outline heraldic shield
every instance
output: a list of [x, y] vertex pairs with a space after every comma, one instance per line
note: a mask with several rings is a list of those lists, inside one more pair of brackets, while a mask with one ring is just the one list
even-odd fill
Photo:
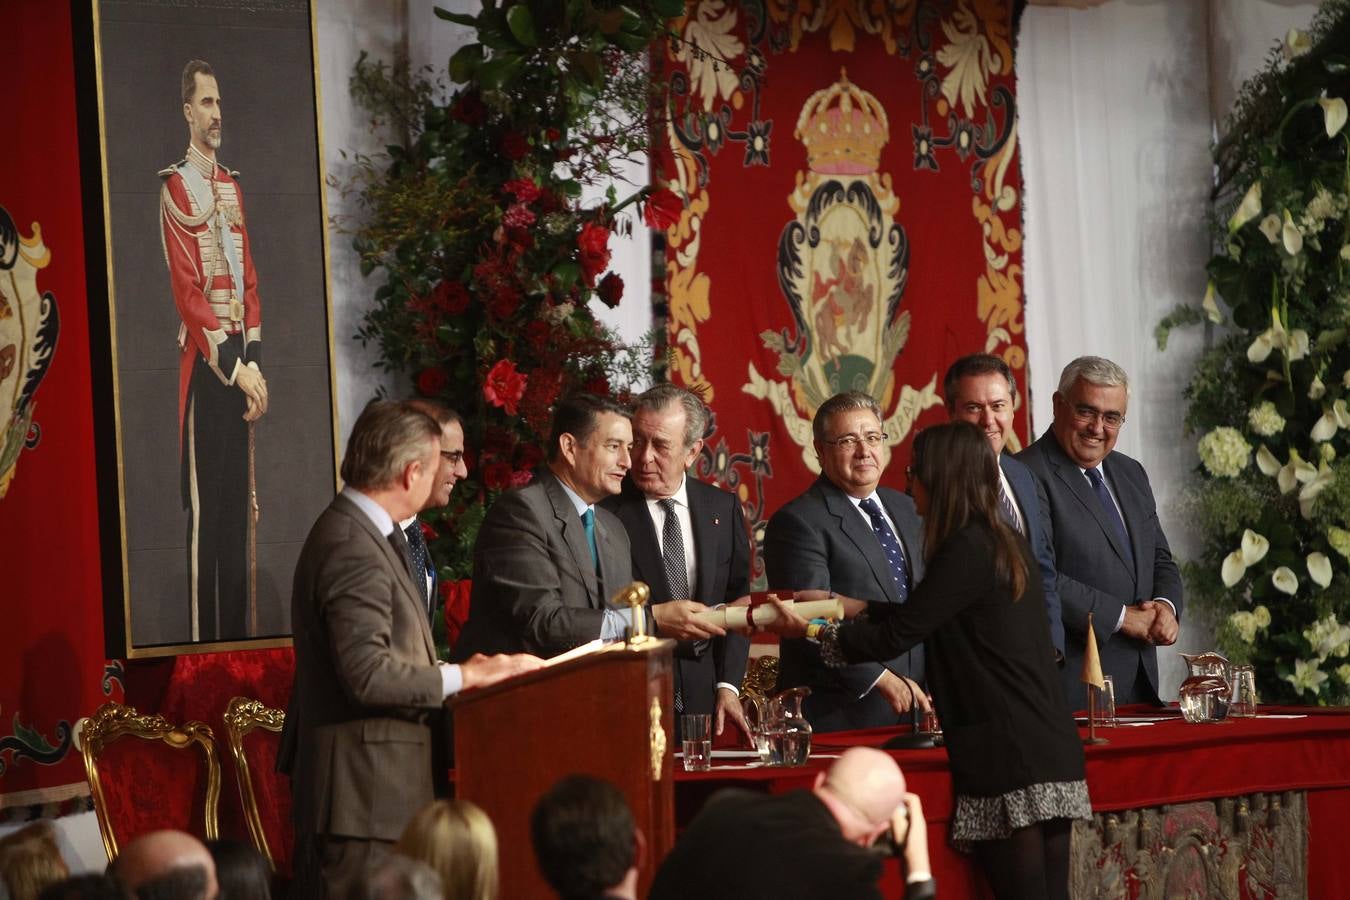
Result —
[[801, 111], [794, 134], [807, 150], [808, 172], [800, 173], [788, 203], [796, 217], [783, 228], [777, 250], [777, 281], [792, 313], [795, 331], [763, 332], [764, 345], [778, 354], [778, 372], [787, 382], [763, 378], [751, 364], [747, 393], [769, 400], [802, 451], [802, 459], [812, 471], [820, 471], [812, 447], [810, 419], [827, 398], [842, 391], [863, 391], [880, 401], [891, 446], [905, 439], [920, 411], [941, 402], [934, 390], [935, 378], [920, 390], [895, 383], [894, 363], [909, 337], [911, 313], [900, 308], [908, 274], [910, 246], [903, 227], [895, 220], [900, 206], [889, 175], [877, 171], [889, 128], [886, 112], [873, 95], [855, 86], [842, 71], [838, 82], [811, 95]]
[[8, 212], [0, 206], [0, 413], [0, 498], [4, 497], [15, 475], [19, 455], [22, 450], [36, 447], [40, 439], [40, 429], [33, 420], [36, 392], [51, 363], [59, 330], [59, 318], [55, 299], [50, 292], [38, 293], [36, 272], [50, 264], [51, 254], [43, 243], [40, 226], [34, 222], [31, 237], [22, 237]]

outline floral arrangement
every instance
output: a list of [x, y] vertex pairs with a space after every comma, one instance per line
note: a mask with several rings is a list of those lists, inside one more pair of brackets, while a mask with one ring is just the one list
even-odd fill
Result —
[[1346, 96], [1350, 96], [1350, 1], [1334, 0], [1325, 4], [1307, 33], [1292, 31], [1240, 94], [1224, 140], [1216, 146], [1217, 251], [1207, 265], [1210, 281], [1200, 308], [1180, 308], [1163, 321], [1158, 334], [1164, 347], [1169, 327], [1205, 320], [1224, 325], [1218, 342], [1201, 358], [1187, 391], [1187, 427], [1199, 436], [1197, 478], [1183, 500], [1204, 541], [1200, 555], [1185, 565], [1189, 597], [1214, 619], [1219, 645], [1232, 660], [1255, 664], [1262, 701], [1331, 704], [1350, 703], [1350, 445], [1350, 173]]
[[364, 274], [384, 276], [357, 337], [378, 347], [380, 367], [408, 378], [408, 390], [446, 403], [464, 415], [470, 478], [456, 487], [450, 508], [422, 517], [448, 600], [466, 594], [456, 582], [470, 575], [472, 546], [486, 509], [502, 490], [528, 483], [543, 457], [555, 400], [576, 389], [620, 395], [654, 368], [651, 346], [624, 347], [594, 317], [588, 303], [620, 304], [626, 286], [609, 268], [611, 234], [634, 227], [624, 208], [640, 209], [646, 225], [663, 229], [677, 221], [684, 202], [672, 192], [643, 186], [621, 201], [611, 186], [602, 204], [585, 209], [580, 202], [583, 186], [612, 178], [618, 161], [646, 151], [655, 127], [651, 112], [662, 108], [646, 72], [646, 49], [664, 34], [666, 19], [684, 13], [682, 0], [618, 3], [601, 0], [521, 0], [498, 5], [489, 1], [475, 17], [435, 10], [440, 17], [475, 29], [477, 40], [454, 53], [447, 68], [453, 91], [427, 73], [360, 59], [352, 80], [352, 94], [373, 120], [404, 135], [380, 157], [356, 156], [356, 179], [345, 188], [358, 194], [364, 214], [352, 230]]

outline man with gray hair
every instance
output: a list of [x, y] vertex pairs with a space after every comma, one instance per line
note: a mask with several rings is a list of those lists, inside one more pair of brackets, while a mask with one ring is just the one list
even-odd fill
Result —
[[1053, 398], [1054, 419], [1052, 429], [1016, 458], [1029, 467], [1043, 488], [1046, 507], [1041, 519], [1051, 530], [1066, 637], [1064, 678], [1071, 706], [1086, 707], [1086, 695], [1080, 676], [1090, 614], [1104, 674], [1112, 676], [1117, 703], [1160, 702], [1156, 645], [1176, 642], [1182, 605], [1182, 581], [1160, 524], [1147, 473], [1138, 462], [1114, 449], [1128, 409], [1128, 376], [1117, 364], [1099, 357], [1083, 356], [1066, 365]]
[[291, 775], [296, 846], [294, 897], [355, 897], [373, 867], [386, 857], [410, 814], [433, 799], [433, 715], [448, 696], [543, 665], [530, 656], [472, 657], [454, 666], [438, 664], [426, 611], [412, 576], [408, 545], [396, 523], [415, 514], [425, 505], [440, 467], [441, 426], [431, 417], [405, 403], [378, 400], [368, 405], [354, 425], [340, 471], [346, 486], [314, 524], [297, 563], [291, 600], [296, 673], [278, 755], [278, 768]]
[[[643, 393], [634, 401], [632, 466], [624, 480], [622, 493], [601, 502], [621, 520], [630, 541], [633, 577], [650, 585], [653, 605], [686, 598], [711, 606], [731, 602], [749, 593], [750, 543], [744, 513], [736, 494], [687, 476], [702, 449], [709, 419], [706, 407], [697, 395], [671, 384], [660, 384]], [[676, 650], [674, 710], [678, 714], [715, 714], [714, 732], [721, 734], [727, 717], [746, 731], [738, 694], [746, 670], [749, 642], [745, 636], [731, 633], [708, 640], [680, 641]]]

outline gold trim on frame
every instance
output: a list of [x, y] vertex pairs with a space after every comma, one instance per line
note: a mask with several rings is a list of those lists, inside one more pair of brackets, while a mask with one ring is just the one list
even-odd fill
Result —
[[213, 733], [209, 726], [199, 721], [190, 721], [176, 727], [159, 715], [141, 715], [134, 708], [110, 701], [99, 707], [92, 716], [81, 720], [77, 734], [97, 819], [106, 854], [110, 862], [115, 860], [119, 851], [108, 809], [98, 768], [99, 756], [109, 744], [128, 736], [150, 741], [159, 741], [178, 751], [197, 745], [204, 755], [207, 769], [207, 785], [204, 806], [204, 835], [206, 840], [215, 840], [219, 837], [218, 812], [220, 785], [220, 766]]
[[667, 748], [667, 738], [663, 723], [663, 711], [658, 697], [652, 696], [649, 711], [650, 762], [653, 781], [660, 781], [662, 775], [664, 760]]
[[235, 767], [240, 796], [246, 823], [252, 842], [274, 871], [276, 867], [262, 824], [250, 767], [245, 751], [244, 738], [255, 729], [260, 728], [276, 733], [282, 731], [285, 715], [284, 711], [269, 707], [258, 700], [235, 696], [230, 701], [223, 716], [227, 741]]

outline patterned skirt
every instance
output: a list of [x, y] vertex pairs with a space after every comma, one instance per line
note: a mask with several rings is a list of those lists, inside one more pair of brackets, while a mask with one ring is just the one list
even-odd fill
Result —
[[1086, 781], [1037, 783], [996, 796], [956, 795], [950, 835], [952, 844], [959, 850], [969, 850], [969, 842], [1007, 838], [1017, 829], [1055, 818], [1084, 819], [1091, 817], [1092, 812]]

